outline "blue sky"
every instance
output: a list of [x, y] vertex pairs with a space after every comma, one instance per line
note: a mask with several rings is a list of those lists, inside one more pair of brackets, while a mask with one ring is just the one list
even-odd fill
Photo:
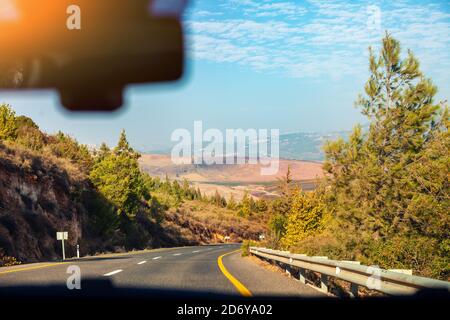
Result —
[[184, 22], [187, 31], [188, 71], [184, 80], [177, 84], [136, 86], [126, 90], [126, 108], [112, 115], [78, 115], [63, 111], [54, 92], [28, 93], [0, 93], [0, 102], [10, 103], [17, 113], [30, 116], [47, 132], [65, 131], [84, 143], [98, 145], [103, 141], [114, 145], [121, 129], [126, 129], [131, 143], [140, 150], [162, 149], [170, 145], [170, 133], [177, 128], [192, 129], [194, 120], [203, 120], [205, 128], [257, 128], [278, 129], [282, 132], [305, 131], [334, 131], [350, 129], [354, 124], [365, 121], [353, 104], [367, 77], [367, 47], [377, 47], [386, 29], [402, 42], [403, 47], [412, 49], [421, 62], [423, 71], [439, 86], [439, 99], [450, 98], [450, 6], [448, 1], [332, 1], [312, 0], [308, 1], [220, 0], [198, 0], [191, 3]]

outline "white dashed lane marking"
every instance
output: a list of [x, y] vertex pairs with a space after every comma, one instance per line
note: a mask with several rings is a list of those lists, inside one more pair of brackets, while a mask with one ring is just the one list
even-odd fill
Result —
[[114, 275], [123, 271], [122, 269], [120, 269], [104, 274], [104, 276], [110, 276]]
[[142, 261], [137, 264], [140, 265], [141, 265], [147, 262], [148, 261]]
[[154, 257], [153, 260], [156, 260], [161, 258], [161, 256], [157, 256], [159, 257]]

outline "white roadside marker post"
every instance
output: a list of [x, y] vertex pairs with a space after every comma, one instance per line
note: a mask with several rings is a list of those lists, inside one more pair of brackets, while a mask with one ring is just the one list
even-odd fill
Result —
[[64, 242], [64, 238], [62, 238], [62, 250], [63, 262], [65, 259], [65, 251]]
[[62, 257], [64, 261], [65, 259], [65, 253], [64, 240], [67, 240], [68, 238], [68, 232], [57, 232], [57, 240], [61, 240], [62, 242]]
[[79, 259], [80, 258], [79, 245], [78, 243], [77, 245], [77, 258]]

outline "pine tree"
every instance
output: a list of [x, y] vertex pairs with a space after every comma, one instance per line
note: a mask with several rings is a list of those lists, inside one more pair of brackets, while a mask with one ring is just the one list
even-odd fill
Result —
[[182, 186], [183, 197], [190, 200], [193, 200], [195, 196], [192, 191], [190, 187], [189, 182], [184, 177], [183, 181]]
[[216, 205], [220, 207], [225, 207], [227, 206], [226, 199], [221, 196], [220, 193], [216, 190], [214, 195], [212, 199], [212, 202]]
[[135, 152], [130, 148], [124, 132], [122, 132], [118, 145], [113, 152], [108, 155], [103, 159], [95, 164], [90, 174], [91, 180], [105, 198], [115, 205], [119, 214], [124, 214], [131, 218], [136, 215], [141, 205], [141, 200], [146, 200], [150, 199], [149, 193], [144, 183], [143, 177], [140, 171]]
[[292, 201], [292, 185], [291, 187], [293, 181], [290, 167], [289, 165], [286, 174], [282, 179], [278, 179], [278, 188], [280, 192], [280, 197], [272, 201], [271, 202], [268, 211], [270, 216], [269, 223], [269, 227], [274, 235], [275, 237], [274, 241], [277, 242], [282, 238], [286, 230], [287, 216], [291, 209]]
[[237, 204], [233, 194], [232, 193], [229, 199], [227, 204], [227, 208], [230, 210], [235, 210], [237, 208]]
[[203, 200], [203, 198], [200, 188], [197, 188], [196, 195], [196, 199], [199, 200]]
[[291, 183], [293, 182], [292, 177], [291, 169], [289, 165], [286, 172], [286, 175], [282, 178], [278, 178], [278, 187], [281, 192], [282, 196], [287, 195], [289, 195], [290, 191]]
[[383, 40], [379, 57], [370, 49], [369, 67], [370, 77], [365, 86], [365, 95], [361, 95], [356, 103], [370, 122], [369, 130], [365, 133], [360, 126], [355, 127], [347, 142], [342, 139], [326, 144], [325, 151], [327, 159], [324, 167], [331, 175], [328, 202], [330, 209], [335, 212], [336, 228], [333, 232], [345, 251], [360, 255], [370, 263], [393, 267], [409, 266], [426, 274], [437, 274], [440, 278], [450, 274], [449, 251], [450, 224], [448, 212], [449, 186], [448, 180], [449, 160], [448, 112], [444, 105], [433, 102], [437, 90], [431, 80], [426, 78], [420, 70], [418, 61], [411, 52], [402, 61], [400, 43], [387, 34]]
[[248, 193], [247, 191], [246, 191], [242, 199], [240, 207], [240, 211], [239, 215], [243, 216], [244, 217], [248, 217], [252, 214], [251, 205], [251, 198]]
[[100, 146], [97, 152], [97, 158], [98, 160], [102, 160], [109, 155], [111, 151], [107, 144], [103, 142]]
[[135, 151], [130, 145], [127, 139], [125, 130], [123, 129], [122, 129], [117, 146], [113, 149], [116, 154], [120, 154], [124, 153], [137, 159], [140, 157], [140, 154], [136, 152]]
[[[349, 200], [351, 204], [342, 212], [351, 220], [355, 219], [361, 224], [372, 229], [377, 237], [405, 230], [407, 222], [405, 211], [410, 197], [407, 186], [409, 178], [406, 174], [405, 168], [414, 163], [423, 150], [433, 128], [433, 122], [436, 117], [439, 106], [433, 103], [433, 98], [436, 93], [436, 89], [429, 79], [424, 78], [419, 69], [419, 63], [410, 51], [405, 61], [400, 59], [400, 44], [388, 34], [383, 40], [381, 54], [377, 58], [370, 49], [370, 66], [371, 76], [365, 87], [366, 96], [361, 96], [357, 102], [371, 122], [367, 138], [363, 138], [361, 127], [355, 128], [348, 143], [339, 142], [327, 146], [327, 152], [329, 159], [337, 160], [334, 165], [334, 172], [338, 178], [336, 182], [343, 191], [343, 199]], [[357, 210], [354, 204], [355, 200], [360, 203]]]

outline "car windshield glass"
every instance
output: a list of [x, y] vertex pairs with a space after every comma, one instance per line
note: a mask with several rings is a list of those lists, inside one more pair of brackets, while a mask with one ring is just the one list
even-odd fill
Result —
[[6, 44], [0, 54], [0, 297], [8, 292], [36, 294], [45, 286], [51, 296], [80, 291], [85, 294], [150, 295], [163, 298], [215, 296], [222, 299], [265, 296], [299, 298], [414, 296], [425, 290], [449, 290], [449, 187], [450, 7], [448, 1], [300, 1], [225, 0], [221, 1], [145, 0], [133, 1], [31, 1], [0, 1], [0, 42]]

